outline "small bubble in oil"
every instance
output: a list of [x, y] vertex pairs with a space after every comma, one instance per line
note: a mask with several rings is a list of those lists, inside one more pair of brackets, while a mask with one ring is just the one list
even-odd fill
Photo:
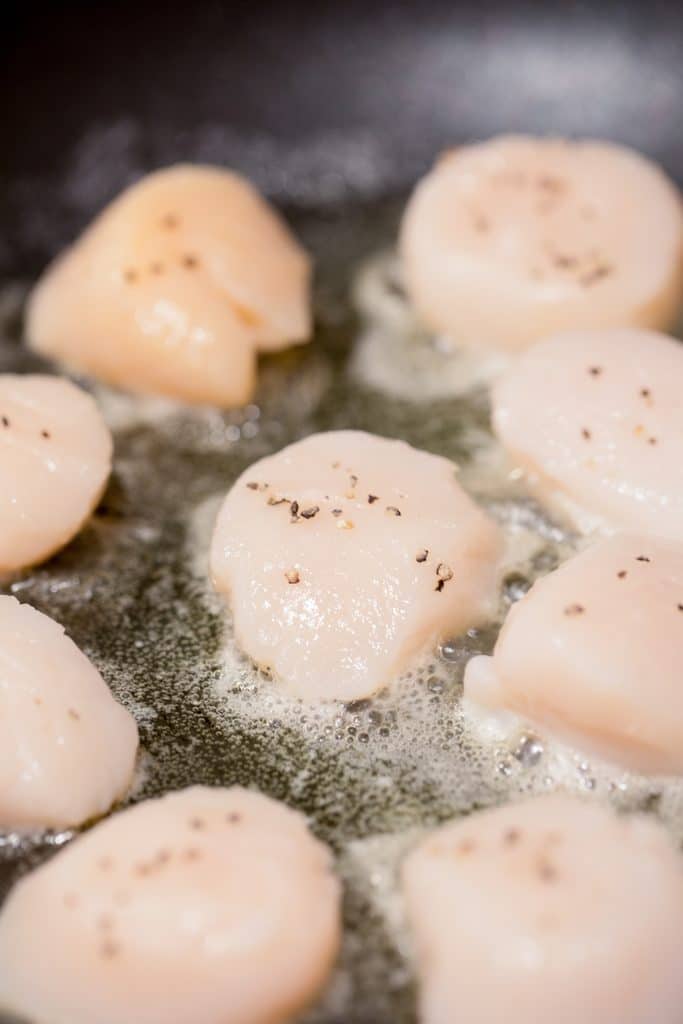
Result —
[[540, 760], [544, 752], [544, 747], [540, 740], [535, 736], [531, 734], [525, 734], [520, 740], [514, 752], [515, 758], [525, 767], [531, 767], [536, 765]]
[[521, 574], [515, 573], [507, 576], [504, 581], [503, 588], [505, 596], [511, 603], [515, 603], [524, 597], [528, 592], [531, 586], [531, 582]]
[[447, 661], [457, 661], [459, 656], [459, 648], [457, 642], [454, 640], [448, 640], [441, 644], [439, 651], [441, 658]]

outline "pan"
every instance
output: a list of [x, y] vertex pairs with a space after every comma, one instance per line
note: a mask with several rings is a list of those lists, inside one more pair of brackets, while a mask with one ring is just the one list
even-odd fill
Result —
[[[505, 527], [512, 551], [501, 593], [498, 621], [535, 578], [571, 552], [575, 540], [506, 484], [497, 470], [484, 390], [457, 395], [442, 378], [447, 353], [403, 329], [406, 311], [391, 256], [402, 206], [414, 182], [444, 147], [510, 130], [602, 137], [637, 147], [683, 182], [683, 7], [676, 2], [504, 3], [500, 0], [257, 4], [169, 3], [9, 4], [0, 77], [5, 141], [0, 171], [0, 372], [42, 367], [21, 345], [23, 300], [35, 276], [108, 200], [147, 171], [182, 160], [228, 165], [246, 174], [280, 207], [315, 258], [316, 339], [307, 349], [264, 360], [255, 401], [241, 411], [195, 410], [94, 389], [116, 436], [113, 480], [88, 529], [49, 563], [4, 582], [3, 588], [61, 621], [139, 722], [143, 750], [131, 801], [195, 783], [252, 785], [306, 812], [315, 831], [334, 847], [345, 884], [345, 940], [328, 992], [305, 1018], [310, 1024], [408, 1024], [415, 1020], [414, 984], [395, 884], [396, 864], [420, 831], [452, 816], [561, 783], [627, 806], [647, 807], [683, 837], [680, 799], [646, 780], [606, 775], [581, 759], [558, 767], [534, 736], [520, 736], [514, 745], [482, 744], [459, 716], [458, 701], [466, 658], [493, 647], [498, 623], [444, 643], [410, 678], [372, 700], [314, 710], [279, 697], [231, 645], [230, 624], [206, 581], [206, 550], [218, 499], [248, 464], [313, 431], [349, 426], [403, 439], [458, 462], [464, 484]], [[25, 838], [0, 836], [0, 897], [22, 875], [72, 839], [70, 832]]]

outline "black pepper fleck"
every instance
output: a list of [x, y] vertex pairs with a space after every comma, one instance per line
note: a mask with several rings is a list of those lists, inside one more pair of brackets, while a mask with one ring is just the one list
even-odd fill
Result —
[[554, 193], [556, 194], [562, 191], [564, 186], [562, 180], [556, 177], [549, 175], [545, 175], [538, 178], [538, 187], [545, 191]]
[[622, 579], [626, 578], [627, 574], [627, 570], [620, 570], [617, 574], [618, 579]]
[[421, 549], [416, 556], [416, 562], [423, 563], [427, 560], [429, 553], [428, 549]]
[[544, 882], [554, 882], [557, 878], [557, 870], [554, 865], [545, 859], [541, 859], [538, 864], [538, 877]]
[[561, 269], [570, 269], [576, 266], [577, 262], [576, 258], [565, 254], [557, 253], [553, 258], [554, 265]]
[[368, 498], [368, 504], [373, 504], [380, 499], [379, 498], [379, 497], [375, 495], [369, 493]]
[[640, 555], [636, 557], [636, 561], [649, 563], [651, 561], [650, 557], [644, 555]]
[[394, 516], [401, 516], [401, 510], [394, 506], [386, 506], [386, 512]]
[[10, 422], [7, 416], [6, 415], [2, 415], [1, 419], [2, 425], [6, 428], [10, 426]]
[[574, 603], [567, 606], [564, 610], [564, 614], [568, 616], [577, 616], [582, 614], [585, 612], [585, 608], [580, 604]]
[[590, 375], [596, 377], [601, 375], [603, 371], [602, 367], [596, 366], [591, 366], [588, 371]]
[[319, 506], [313, 506], [302, 510], [301, 515], [304, 519], [310, 519], [314, 517], [319, 511]]
[[103, 942], [100, 948], [101, 956], [106, 959], [111, 959], [117, 956], [120, 951], [120, 946], [116, 943], [108, 939], [107, 941]]
[[581, 433], [582, 437], [586, 440], [590, 440], [592, 436], [591, 431], [587, 428], [583, 427], [585, 428], [582, 428]]
[[597, 283], [605, 278], [612, 272], [612, 268], [606, 264], [602, 264], [589, 271], [579, 278], [580, 284], [584, 287], [589, 287]]

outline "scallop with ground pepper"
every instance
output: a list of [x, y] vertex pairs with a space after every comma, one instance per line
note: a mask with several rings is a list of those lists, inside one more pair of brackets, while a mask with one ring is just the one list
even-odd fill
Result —
[[485, 708], [509, 710], [579, 748], [636, 771], [652, 774], [683, 774], [683, 621], [683, 544], [666, 539], [628, 534], [597, 542], [539, 581], [509, 612], [491, 657], [478, 655], [467, 664], [465, 675], [465, 698]]
[[400, 234], [403, 274], [408, 294], [426, 325], [468, 347], [517, 351], [557, 330], [628, 325], [665, 329], [672, 325], [683, 298], [683, 209], [677, 188], [658, 167], [634, 151], [604, 142], [504, 136], [446, 152], [418, 186], [408, 205]]
[[414, 657], [445, 636], [452, 636], [487, 617], [495, 596], [501, 541], [499, 528], [481, 512], [458, 484], [453, 463], [400, 442], [355, 431], [315, 434], [255, 464], [234, 484], [220, 511], [211, 547], [211, 571], [217, 589], [230, 598], [237, 641], [258, 664], [270, 667], [277, 684], [290, 694], [312, 700], [353, 700], [368, 696], [402, 672]]
[[40, 563], [69, 542], [86, 522], [102, 494], [110, 474], [113, 444], [110, 432], [93, 399], [70, 381], [46, 375], [0, 374], [0, 575]]
[[527, 485], [544, 504], [581, 530], [628, 528], [683, 538], [683, 461], [680, 454], [683, 435], [683, 345], [668, 336], [632, 329], [561, 333], [527, 350], [493, 390], [493, 426], [517, 468], [524, 472]]
[[164, 395], [188, 402], [232, 406], [247, 402], [254, 388], [257, 354], [307, 340], [310, 333], [309, 259], [276, 212], [245, 179], [230, 171], [209, 166], [180, 165], [155, 172], [131, 187], [102, 212], [80, 239], [49, 268], [33, 292], [28, 305], [26, 333], [30, 344], [39, 352], [125, 390]]
[[319, 993], [335, 960], [340, 938], [340, 890], [328, 849], [308, 832], [304, 817], [268, 797], [236, 787], [229, 789], [195, 787], [136, 805], [92, 829], [16, 885], [0, 915], [0, 1006], [40, 1024], [260, 1024], [278, 1024], [291, 1019]]
[[403, 892], [416, 944], [421, 1024], [527, 1024], [546, 1021], [555, 1024], [679, 1024], [683, 995], [683, 982], [679, 962], [680, 933], [683, 928], [683, 862], [663, 827], [642, 816], [623, 818], [609, 809], [555, 794], [480, 813], [437, 829], [410, 854], [403, 868]]
[[103, 814], [124, 795], [132, 779], [138, 742], [137, 726], [131, 714], [115, 701], [98, 671], [54, 620], [10, 596], [0, 596], [0, 829], [27, 832], [35, 829], [72, 827]]

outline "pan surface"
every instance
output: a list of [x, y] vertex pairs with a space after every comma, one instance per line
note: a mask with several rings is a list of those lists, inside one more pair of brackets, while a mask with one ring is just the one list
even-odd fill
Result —
[[[421, 828], [512, 795], [564, 784], [630, 806], [648, 806], [683, 837], [683, 801], [676, 788], [605, 772], [582, 761], [561, 765], [529, 743], [510, 748], [481, 743], [458, 714], [458, 697], [466, 656], [492, 648], [495, 626], [448, 643], [389, 695], [317, 712], [279, 699], [230, 645], [230, 625], [206, 582], [205, 553], [217, 499], [249, 463], [314, 430], [354, 427], [404, 439], [459, 462], [465, 484], [504, 525], [515, 551], [501, 597], [500, 616], [536, 575], [547, 571], [571, 550], [574, 541], [497, 476], [485, 393], [456, 397], [434, 384], [448, 358], [420, 338], [413, 348], [398, 330], [394, 349], [362, 349], [369, 309], [381, 320], [390, 307], [395, 325], [405, 313], [390, 281], [390, 264], [374, 258], [393, 244], [402, 205], [413, 181], [444, 146], [509, 130], [602, 136], [641, 148], [683, 182], [683, 7], [677, 3], [544, 4], [487, 2], [297, 3], [283, 4], [155, 3], [17, 5], [4, 35], [5, 57], [0, 68], [6, 143], [0, 167], [0, 371], [40, 367], [20, 346], [22, 297], [35, 275], [118, 190], [153, 168], [181, 160], [221, 163], [245, 172], [281, 206], [317, 261], [315, 344], [264, 362], [259, 392], [249, 408], [229, 413], [194, 411], [94, 389], [116, 434], [116, 461], [111, 485], [91, 525], [58, 557], [2, 586], [61, 621], [138, 719], [144, 751], [133, 799], [194, 783], [253, 785], [307, 812], [317, 832], [335, 846], [346, 885], [346, 936], [341, 963], [326, 996], [305, 1020], [321, 1024], [402, 1024], [414, 1021], [413, 983], [394, 889], [396, 860]], [[0, 837], [0, 893], [71, 837], [67, 834], [24, 840]], [[395, 370], [390, 378], [377, 369], [387, 351]]]

